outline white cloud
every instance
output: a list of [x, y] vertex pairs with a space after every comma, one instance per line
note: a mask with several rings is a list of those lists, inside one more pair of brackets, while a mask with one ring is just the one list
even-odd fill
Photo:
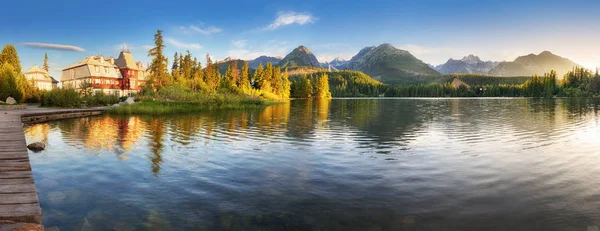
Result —
[[178, 48], [183, 49], [187, 49], [192, 50], [196, 49], [196, 50], [204, 48], [203, 47], [203, 46], [199, 44], [195, 43], [185, 43], [181, 41], [171, 38], [165, 38], [165, 41], [170, 44]]
[[192, 25], [188, 27], [182, 26], [179, 27], [179, 29], [184, 32], [182, 33], [189, 34], [193, 34], [198, 33], [206, 35], [209, 35], [222, 32], [223, 30], [220, 28], [210, 26], [212, 27], [210, 27], [202, 28], [198, 26]]
[[251, 60], [263, 55], [268, 56], [276, 57], [277, 56], [284, 56], [291, 51], [294, 47], [291, 47], [289, 42], [285, 41], [280, 42], [278, 41], [270, 40], [261, 45], [261, 46], [254, 49], [243, 49], [243, 48], [231, 50], [228, 51], [228, 56], [236, 59]]
[[34, 42], [26, 42], [21, 44], [28, 47], [36, 48], [49, 49], [58, 50], [71, 51], [75, 51], [82, 52], [86, 50], [82, 48], [77, 46], [69, 45], [53, 44]]
[[280, 12], [279, 11], [278, 16], [274, 22], [266, 27], [265, 30], [274, 30], [280, 27], [295, 24], [303, 25], [309, 23], [314, 23], [317, 19], [310, 14], [308, 13], [299, 13], [291, 11], [289, 12]]
[[218, 33], [222, 32], [222, 29], [214, 27], [209, 27], [205, 29], [202, 29], [196, 26], [191, 26], [190, 28], [194, 31], [207, 35], [213, 34], [214, 33]]
[[247, 44], [247, 40], [234, 40], [233, 42], [232, 40], [232, 45], [237, 48], [244, 48]]

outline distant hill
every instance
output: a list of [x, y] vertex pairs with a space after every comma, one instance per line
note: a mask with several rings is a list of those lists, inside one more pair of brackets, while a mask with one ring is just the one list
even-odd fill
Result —
[[500, 63], [498, 62], [486, 61], [482, 61], [479, 57], [471, 54], [472, 55], [466, 56], [459, 60], [450, 59], [445, 63], [441, 65], [436, 66], [435, 69], [439, 72], [443, 74], [479, 74], [486, 75], [494, 68]]
[[308, 67], [321, 67], [319, 62], [313, 53], [308, 50], [305, 46], [300, 46], [295, 49], [290, 53], [282, 60], [278, 63], [282, 68], [289, 67], [305, 66]]
[[554, 54], [548, 51], [544, 51], [538, 55], [532, 54], [521, 56], [511, 62], [502, 62], [488, 73], [491, 75], [500, 76], [523, 76], [542, 75], [551, 71], [551, 70], [555, 70], [560, 78], [561, 77], [573, 68], [579, 65], [568, 59]]
[[271, 63], [274, 65], [278, 65], [281, 60], [282, 60], [281, 57], [259, 56], [261, 57], [259, 57], [253, 60], [248, 61], [249, 63], [249, 67], [252, 69], [256, 69], [261, 63], [264, 67], [266, 64], [267, 63]]
[[418, 59], [407, 51], [398, 49], [389, 44], [381, 44], [383, 45], [363, 48], [349, 62], [345, 69], [361, 71], [377, 80], [387, 84], [408, 84], [426, 82], [429, 77], [439, 77], [441, 74], [422, 61]]

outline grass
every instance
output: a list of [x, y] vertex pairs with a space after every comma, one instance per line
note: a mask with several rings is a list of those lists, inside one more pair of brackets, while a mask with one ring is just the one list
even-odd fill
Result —
[[156, 115], [179, 114], [183, 114], [215, 110], [226, 109], [233, 109], [237, 110], [248, 109], [254, 109], [261, 108], [265, 106], [274, 104], [277, 102], [270, 101], [266, 101], [254, 103], [234, 104], [209, 105], [199, 102], [158, 102], [147, 101], [143, 102], [139, 102], [133, 105], [114, 107], [106, 111], [110, 114], [123, 115], [129, 115], [133, 114], [138, 115]]

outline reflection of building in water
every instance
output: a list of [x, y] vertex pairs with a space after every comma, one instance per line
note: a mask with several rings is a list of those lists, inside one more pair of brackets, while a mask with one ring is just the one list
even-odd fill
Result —
[[[129, 150], [133, 148], [136, 141], [143, 137], [144, 123], [138, 117], [122, 118], [100, 117], [90, 117], [73, 121], [70, 126], [60, 126], [65, 137], [71, 141], [80, 141], [83, 147], [96, 150], [118, 151], [116, 149], [120, 147], [123, 150]], [[71, 144], [78, 144], [71, 142], [65, 142]]]
[[129, 150], [133, 148], [138, 140], [142, 138], [144, 134], [144, 125], [142, 120], [138, 117], [130, 117], [128, 118], [118, 119], [119, 135], [120, 145], [123, 150]]
[[24, 129], [26, 137], [28, 137], [30, 143], [35, 142], [42, 142], [46, 144], [48, 143], [48, 134], [50, 130], [50, 128], [49, 124], [33, 124]]

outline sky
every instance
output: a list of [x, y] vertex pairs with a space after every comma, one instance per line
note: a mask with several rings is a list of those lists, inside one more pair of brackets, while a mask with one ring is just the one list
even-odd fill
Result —
[[227, 57], [246, 59], [253, 59], [261, 55], [284, 56], [300, 45], [304, 45], [315, 54], [321, 63], [338, 57], [349, 59], [364, 47], [386, 43], [390, 43], [398, 48], [407, 50], [423, 61], [435, 65], [442, 64], [450, 58], [459, 59], [472, 53], [484, 60], [509, 61], [519, 56], [548, 50], [590, 68], [600, 66], [600, 1], [574, 0], [570, 1], [458, 0], [383, 1], [379, 0], [340, 1], [336, 0], [270, 1], [259, 0], [249, 1], [153, 1], [115, 1], [111, 0], [97, 1], [66, 0], [58, 1], [20, 0], [3, 2], [2, 23], [0, 27], [0, 45], [13, 44], [17, 47], [24, 70], [43, 63], [44, 52], [48, 54], [52, 76], [59, 77], [62, 69], [90, 55], [117, 56], [123, 47], [128, 47], [136, 61], [149, 62], [147, 51], [153, 44], [153, 37], [158, 29], [162, 29], [169, 61], [175, 52], [189, 51], [203, 61], [207, 53], [219, 61]]

